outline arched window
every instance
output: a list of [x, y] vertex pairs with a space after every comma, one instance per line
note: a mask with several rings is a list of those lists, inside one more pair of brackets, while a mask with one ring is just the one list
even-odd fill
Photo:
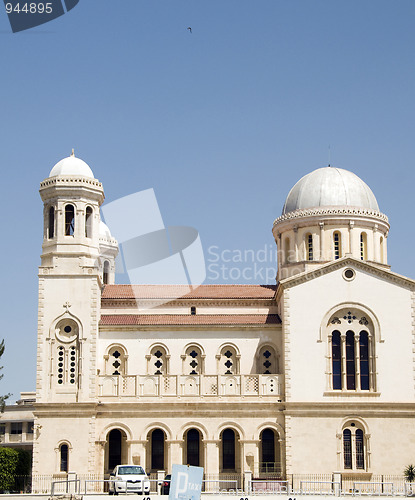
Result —
[[200, 432], [196, 429], [189, 429], [186, 434], [186, 464], [193, 466], [200, 466]]
[[88, 238], [92, 238], [92, 230], [93, 214], [93, 210], [89, 205], [86, 209], [85, 216], [85, 236]]
[[73, 236], [74, 235], [75, 227], [75, 210], [73, 205], [69, 204], [65, 206], [65, 235], [69, 236]]
[[355, 390], [356, 387], [355, 382], [355, 352], [354, 331], [347, 331], [346, 336], [346, 377], [347, 381], [346, 385], [348, 390]]
[[124, 348], [118, 345], [119, 346], [114, 346], [109, 349], [108, 354], [105, 358], [106, 362], [106, 373], [109, 375], [126, 375], [127, 371], [126, 367], [127, 357], [126, 352]]
[[313, 238], [312, 234], [308, 234], [307, 236], [306, 234], [306, 259], [309, 261], [313, 261]]
[[257, 360], [257, 374], [274, 374], [278, 373], [278, 368], [277, 357], [274, 349], [270, 346], [262, 346], [259, 352]]
[[367, 260], [367, 234], [362, 232], [360, 235], [360, 256], [361, 260]]
[[375, 349], [373, 324], [361, 311], [344, 309], [331, 317], [328, 327], [329, 331], [328, 339], [329, 343], [329, 352], [331, 368], [331, 375], [330, 379], [331, 389], [336, 390], [363, 391], [375, 391], [375, 384], [374, 349]]
[[168, 373], [167, 364], [167, 359], [166, 350], [161, 346], [156, 346], [152, 348], [149, 358], [148, 356], [148, 373], [151, 375], [165, 375]]
[[151, 470], [165, 470], [164, 462], [164, 458], [165, 452], [164, 453], [165, 441], [165, 436], [164, 432], [160, 429], [155, 429], [151, 434]]
[[235, 432], [231, 429], [225, 429], [222, 434], [222, 470], [235, 470]]
[[203, 361], [201, 351], [198, 346], [190, 346], [186, 349], [185, 353], [183, 367], [183, 374], [188, 375], [198, 375], [203, 373]]
[[231, 346], [226, 346], [221, 349], [219, 364], [219, 373], [225, 375], [231, 375], [238, 374], [238, 361], [235, 349]]
[[341, 347], [340, 332], [336, 330], [332, 334], [332, 362], [333, 384], [333, 390], [341, 390], [342, 386], [341, 360]]
[[334, 255], [334, 259], [338, 259], [342, 256], [341, 241], [341, 233], [337, 231], [333, 233], [333, 237]]
[[276, 455], [276, 445], [275, 432], [271, 429], [267, 428], [262, 431], [260, 437], [261, 460], [260, 461], [260, 472], [277, 472]]
[[352, 458], [351, 437], [351, 430], [346, 428], [343, 432], [343, 444], [344, 464], [344, 468], [347, 469], [352, 469]]
[[69, 468], [69, 449], [67, 444], [61, 444], [59, 451], [60, 457], [60, 471], [63, 472], [68, 472]]
[[122, 453], [123, 437], [122, 432], [118, 429], [114, 429], [109, 432], [108, 438], [108, 468], [111, 472], [117, 465], [124, 463], [122, 461]]
[[353, 422], [351, 422], [343, 430], [342, 436], [343, 444], [343, 466], [345, 470], [365, 470], [365, 448], [364, 431]]
[[105, 261], [103, 267], [103, 282], [105, 285], [109, 283], [109, 276], [110, 266], [109, 261]]
[[48, 218], [48, 239], [50, 239], [54, 238], [55, 230], [55, 209], [52, 205], [49, 209]]

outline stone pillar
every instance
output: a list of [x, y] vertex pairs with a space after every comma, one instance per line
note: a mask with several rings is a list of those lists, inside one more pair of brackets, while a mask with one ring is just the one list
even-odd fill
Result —
[[355, 345], [355, 376], [356, 380], [355, 381], [355, 386], [356, 390], [360, 390], [361, 389], [360, 376], [360, 336], [357, 332], [354, 337]]
[[[210, 475], [219, 475], [219, 465], [220, 467], [219, 454], [220, 440], [204, 440], [205, 454], [205, 463], [204, 461], [205, 469], [205, 474]], [[209, 477], [206, 478], [209, 479]]]
[[333, 492], [335, 496], [340, 496], [341, 492], [341, 473], [339, 472], [333, 472], [332, 480], [333, 482]]
[[293, 229], [294, 231], [294, 246], [295, 258], [295, 262], [297, 262], [299, 261], [299, 257], [298, 240], [298, 227], [296, 226], [295, 225]]
[[244, 471], [244, 483], [243, 485], [244, 493], [247, 495], [251, 494], [252, 490], [252, 471]]
[[130, 445], [131, 463], [135, 465], [141, 465], [147, 471], [146, 462], [146, 450], [147, 440], [133, 440], [135, 441], [130, 441]]
[[355, 245], [354, 238], [354, 221], [349, 221], [349, 248], [348, 253], [354, 255], [354, 243]]
[[170, 447], [170, 451], [168, 464], [169, 464], [168, 470], [171, 471], [172, 465], [175, 464], [185, 464], [184, 461], [185, 457], [183, 455], [183, 441], [181, 440], [172, 440], [167, 442]]
[[157, 472], [157, 494], [160, 495], [161, 493], [161, 488], [164, 478], [166, 474], [164, 470], [160, 470], [158, 471]]
[[342, 360], [341, 364], [342, 370], [342, 389], [347, 389], [347, 382], [346, 361], [346, 335], [342, 333], [341, 336], [341, 356]]
[[324, 249], [324, 222], [320, 222], [319, 224], [320, 230], [320, 251], [319, 260], [321, 261], [325, 260]]

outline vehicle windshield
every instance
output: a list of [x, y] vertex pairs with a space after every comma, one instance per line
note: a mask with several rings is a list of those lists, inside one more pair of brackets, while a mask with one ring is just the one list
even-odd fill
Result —
[[124, 467], [119, 467], [118, 472], [119, 475], [126, 475], [145, 474], [144, 469], [140, 466], [122, 466]]

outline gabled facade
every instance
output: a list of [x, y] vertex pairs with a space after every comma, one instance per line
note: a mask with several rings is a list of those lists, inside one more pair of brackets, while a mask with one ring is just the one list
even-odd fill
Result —
[[42, 261], [39, 273], [39, 316], [37, 388], [33, 472], [44, 474], [74, 472], [106, 474], [119, 463], [141, 464], [148, 472], [169, 471], [175, 462], [202, 466], [211, 479], [252, 471], [253, 476], [343, 472], [369, 477], [374, 473], [399, 473], [410, 460], [415, 437], [414, 322], [414, 281], [392, 273], [387, 262], [388, 219], [379, 209], [371, 189], [351, 172], [332, 168], [318, 169], [299, 181], [287, 197], [282, 216], [274, 222], [273, 233], [279, 250], [277, 285], [203, 285], [189, 292], [179, 285], [114, 285], [117, 243], [100, 218], [99, 208], [104, 198], [102, 186], [85, 163], [72, 156], [57, 163], [41, 186], [45, 222]]

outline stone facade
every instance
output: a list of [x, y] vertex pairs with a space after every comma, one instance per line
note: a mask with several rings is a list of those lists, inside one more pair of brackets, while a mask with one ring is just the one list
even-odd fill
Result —
[[[371, 206], [313, 206], [296, 208], [275, 220], [273, 231], [279, 250], [277, 284], [273, 286], [245, 285], [203, 285], [189, 292], [170, 285], [115, 285], [114, 274], [117, 244], [100, 218], [99, 208], [104, 199], [103, 188], [87, 165], [72, 156], [57, 164], [40, 188], [45, 218], [42, 260], [39, 272], [39, 310], [37, 384], [33, 473], [56, 474], [67, 472], [107, 474], [118, 462], [141, 464], [148, 472], [169, 471], [175, 462], [203, 466], [207, 477], [234, 477], [251, 470], [256, 478], [267, 473], [282, 478], [288, 474], [344, 472], [368, 477], [372, 474], [399, 474], [411, 460], [415, 440], [414, 415], [414, 281], [389, 271], [386, 245], [389, 227], [387, 217]], [[346, 195], [357, 186], [345, 183]]]

